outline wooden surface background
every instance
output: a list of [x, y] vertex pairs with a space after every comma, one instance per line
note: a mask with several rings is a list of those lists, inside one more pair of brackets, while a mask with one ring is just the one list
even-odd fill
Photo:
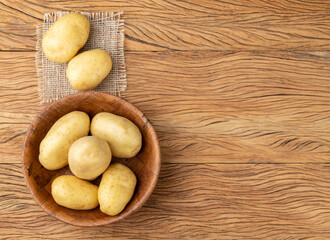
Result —
[[[0, 239], [102, 239], [287, 239], [330, 239], [330, 12], [330, 1], [258, 0], [218, 1], [214, 0], [174, 1], [164, 0], [100, 1], [57, 1], [0, 0]], [[152, 122], [158, 134], [162, 151], [162, 165], [159, 182], [151, 197], [140, 211], [127, 219], [113, 225], [91, 228], [84, 228], [68, 225], [46, 214], [34, 201], [26, 186], [21, 169], [21, 147], [27, 128], [38, 112], [46, 106], [39, 103], [34, 59], [36, 38], [35, 26], [43, 21], [43, 13], [62, 10], [87, 11], [124, 11], [125, 27], [125, 47], [128, 87], [124, 97], [140, 108]]]

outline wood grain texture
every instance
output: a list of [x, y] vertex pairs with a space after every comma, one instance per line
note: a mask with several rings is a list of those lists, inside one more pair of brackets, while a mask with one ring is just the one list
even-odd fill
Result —
[[257, 164], [163, 164], [159, 180], [155, 190], [143, 208], [138, 212], [121, 222], [102, 227], [86, 228], [76, 227], [63, 223], [48, 215], [35, 203], [27, 189], [22, 176], [20, 164], [1, 164], [0, 173], [0, 232], [9, 239], [26, 239], [26, 237], [57, 239], [63, 238], [70, 239], [99, 239], [103, 238], [122, 239], [326, 239], [330, 238], [330, 166], [323, 164]]
[[[151, 120], [158, 134], [165, 162], [206, 163], [288, 162], [329, 162], [330, 156], [330, 58], [329, 54], [277, 52], [241, 52], [237, 53], [203, 52], [131, 52], [126, 54], [127, 66], [128, 89], [125, 93], [126, 99], [137, 105]], [[38, 104], [37, 83], [34, 64], [34, 53], [0, 53], [0, 105], [0, 150], [2, 163], [17, 163], [26, 129], [36, 115], [45, 106]]]
[[122, 1], [118, 0], [112, 1], [95, 0], [81, 1], [69, 1], [65, 0], [55, 1], [30, 1], [26, 0], [20, 1], [3, 0], [0, 4], [1, 19], [0, 24], [0, 50], [17, 50], [22, 51], [27, 50], [31, 51], [35, 50], [35, 43], [36, 39], [35, 28], [37, 24], [42, 22], [43, 13], [54, 11], [124, 11], [125, 15], [126, 35], [126, 50], [155, 50], [159, 51], [168, 50], [297, 50], [313, 51], [324, 50], [329, 50], [330, 30], [330, 4], [326, 1], [308, 1], [274, 0], [268, 1], [264, 0], [252, 1], [218, 1], [214, 0], [176, 1], [161, 0], [153, 1]]
[[[243, 1], [213, 0], [173, 1], [165, 0], [141, 1], [99, 0], [76, 1], [60, 0], [37, 1], [25, 0], [18, 1], [2, 0], [0, 6], [0, 239], [222, 239], [330, 239], [330, 57], [329, 53], [330, 31], [330, 1], [254, 0]], [[76, 227], [61, 222], [44, 212], [34, 201], [24, 182], [21, 167], [21, 147], [28, 127], [34, 118], [46, 105], [39, 104], [34, 60], [36, 36], [35, 27], [43, 20], [43, 12], [66, 11], [124, 11], [125, 27], [125, 46], [128, 86], [124, 97], [140, 108], [150, 119], [158, 135], [162, 152], [162, 167], [158, 184], [152, 195], [141, 210], [121, 222], [101, 227], [89, 228]]]

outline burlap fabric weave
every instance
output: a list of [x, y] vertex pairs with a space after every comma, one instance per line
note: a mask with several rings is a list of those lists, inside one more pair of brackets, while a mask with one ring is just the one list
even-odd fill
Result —
[[[121, 18], [122, 12], [116, 13], [80, 13], [88, 17], [90, 21], [90, 34], [88, 40], [82, 49], [78, 53], [78, 54], [84, 51], [95, 49], [102, 49], [108, 52], [111, 56], [113, 63], [112, 69], [109, 75], [94, 89], [91, 91], [100, 91], [120, 96], [122, 92], [126, 89], [126, 75], [124, 53], [123, 44], [124, 46], [124, 22]], [[42, 50], [42, 37], [54, 22], [69, 12], [57, 12], [53, 13], [46, 13], [44, 16], [44, 22], [37, 27], [36, 60], [36, 65], [38, 78], [39, 94], [42, 102], [52, 102], [71, 94], [77, 93], [79, 91], [73, 89], [66, 77], [66, 73], [67, 63], [55, 63], [47, 59]]]

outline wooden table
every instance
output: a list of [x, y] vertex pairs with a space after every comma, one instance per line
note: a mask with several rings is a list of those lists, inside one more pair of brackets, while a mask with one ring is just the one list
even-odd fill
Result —
[[[68, 239], [245, 239], [330, 239], [330, 11], [330, 1], [294, 1], [290, 0], [224, 1], [207, 0], [183, 1], [155, 0], [111, 1], [55, 1], [1, 0], [0, 5], [0, 220], [0, 239], [29, 239], [33, 238]], [[35, 26], [43, 21], [43, 13], [62, 10], [85, 11], [124, 11], [125, 27], [125, 46], [128, 86], [124, 97], [138, 106], [150, 119], [158, 134], [162, 151], [162, 166], [157, 186], [150, 198], [141, 210], [127, 219], [112, 225], [90, 228], [85, 228], [68, 225], [48, 215], [35, 203], [24, 181], [21, 168], [21, 147], [27, 128], [38, 112], [46, 106], [39, 103], [34, 59], [36, 39]]]

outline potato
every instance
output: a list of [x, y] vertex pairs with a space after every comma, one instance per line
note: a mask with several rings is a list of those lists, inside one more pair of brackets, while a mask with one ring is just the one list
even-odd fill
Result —
[[103, 174], [100, 185], [99, 184], [98, 198], [100, 205], [100, 210], [104, 213], [113, 216], [119, 214], [125, 207], [132, 197], [134, 192], [137, 180], [135, 174], [127, 167], [118, 163], [114, 163], [116, 164], [111, 164], [107, 170]]
[[69, 151], [68, 160], [70, 169], [73, 174], [78, 177], [82, 179], [89, 180], [93, 180], [103, 173], [108, 167], [111, 161], [112, 156], [110, 148], [108, 143], [104, 140], [95, 136], [87, 136], [79, 139], [73, 143]]
[[80, 210], [87, 210], [92, 209], [98, 206], [98, 187], [87, 181], [78, 178], [74, 176], [67, 175], [63, 175], [56, 178], [53, 182], [51, 186], [51, 193], [56, 203], [60, 205], [71, 209]]
[[142, 136], [140, 131], [138, 127], [128, 119], [106, 112], [101, 112], [96, 115], [92, 120], [91, 125], [91, 131], [92, 135], [97, 136], [107, 141], [110, 145], [111, 151], [113, 156], [120, 158], [129, 158], [133, 157], [140, 151], [142, 144]]
[[75, 56], [79, 49], [83, 47], [87, 40], [89, 35], [90, 29], [90, 24], [88, 18], [83, 15], [76, 13], [69, 13], [58, 20], [50, 27], [44, 36], [42, 40], [42, 48], [44, 53], [49, 60], [59, 63], [63, 63], [68, 61]]
[[70, 83], [73, 88], [80, 91], [84, 91], [89, 90], [94, 88], [108, 75], [111, 70], [112, 66], [112, 61], [110, 55], [106, 51], [99, 49], [93, 49], [95, 50], [86, 51], [78, 55], [71, 59], [69, 63], [66, 71], [66, 75]]
[[44, 139], [41, 141], [39, 151], [39, 161], [46, 169], [50, 170], [54, 170], [62, 168], [68, 164], [68, 153], [71, 146], [73, 142], [82, 137], [87, 136], [89, 132], [90, 122], [89, 116], [86, 113], [78, 111], [74, 111], [69, 113], [58, 119], [48, 132]]

